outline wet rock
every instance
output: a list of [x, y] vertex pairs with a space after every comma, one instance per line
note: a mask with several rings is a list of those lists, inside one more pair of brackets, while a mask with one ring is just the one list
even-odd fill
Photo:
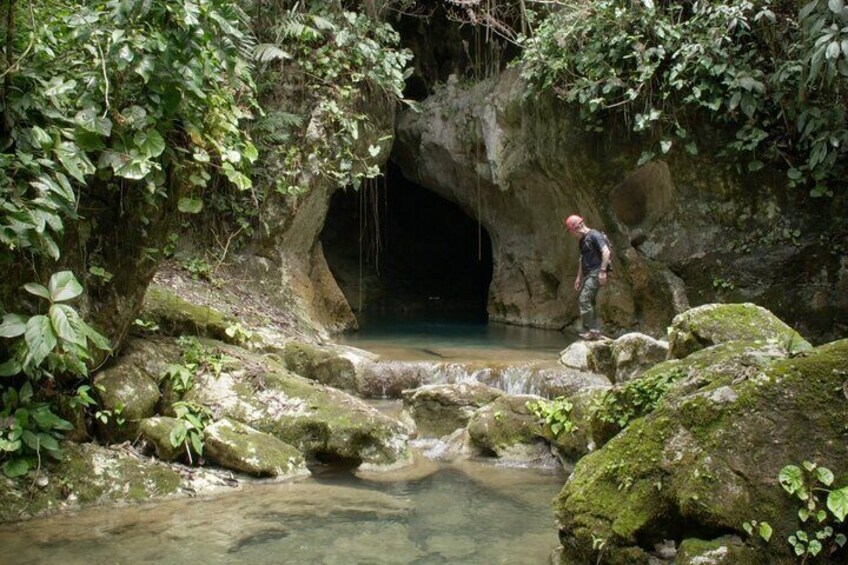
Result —
[[356, 390], [359, 395], [366, 398], [401, 398], [402, 391], [416, 388], [428, 382], [433, 371], [431, 364], [408, 361], [380, 361], [365, 366], [361, 374], [357, 377]]
[[140, 421], [139, 426], [139, 433], [142, 440], [148, 443], [155, 452], [157, 458], [166, 461], [174, 461], [182, 457], [186, 453], [181, 445], [174, 447], [170, 439], [171, 434], [176, 428], [182, 425], [176, 418], [164, 416], [160, 417], [147, 418]]
[[427, 385], [404, 393], [404, 405], [415, 421], [420, 435], [438, 437], [452, 433], [456, 429], [465, 427], [471, 414], [478, 408], [487, 404], [504, 394], [502, 391], [476, 382], [440, 385]]
[[560, 363], [567, 367], [583, 371], [588, 371], [589, 367], [589, 361], [588, 359], [591, 354], [591, 350], [588, 344], [591, 342], [577, 341], [570, 345], [560, 353]]
[[618, 338], [610, 344], [610, 353], [615, 369], [614, 383], [623, 383], [637, 376], [649, 368], [665, 360], [667, 356], [669, 347], [667, 342], [655, 340], [649, 336], [638, 333], [629, 333]]
[[[844, 441], [844, 416], [848, 403], [840, 389], [848, 371], [848, 339], [808, 351], [803, 357], [777, 360], [744, 376], [726, 372], [714, 373], [705, 385], [686, 394], [671, 395], [651, 414], [633, 421], [604, 447], [580, 460], [555, 505], [564, 550], [580, 562], [594, 561], [598, 555], [592, 539], [605, 538], [605, 558], [612, 562], [645, 562], [656, 541], [699, 536], [701, 532], [741, 532], [743, 521], [768, 516], [777, 536], [797, 530], [797, 505], [775, 482], [781, 467], [809, 459], [831, 469], [848, 469], [848, 446]], [[770, 544], [761, 551], [776, 564], [791, 557], [788, 544]], [[837, 480], [842, 485], [848, 477], [843, 474]]]
[[709, 304], [691, 309], [675, 317], [669, 330], [669, 357], [680, 359], [700, 349], [714, 345], [731, 341], [772, 340], [791, 354], [810, 349], [811, 345], [796, 332], [763, 307], [748, 303], [742, 304]]
[[298, 450], [270, 435], [263, 433], [243, 424], [227, 419], [222, 419], [203, 429], [204, 454], [210, 461], [221, 467], [256, 476], [271, 477], [289, 477], [304, 476], [309, 474], [302, 456]]

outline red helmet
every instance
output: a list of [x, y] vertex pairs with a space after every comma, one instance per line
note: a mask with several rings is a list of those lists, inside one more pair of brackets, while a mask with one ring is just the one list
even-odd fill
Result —
[[577, 215], [571, 215], [565, 220], [565, 224], [568, 230], [574, 231], [579, 228], [579, 226], [584, 222], [583, 218]]

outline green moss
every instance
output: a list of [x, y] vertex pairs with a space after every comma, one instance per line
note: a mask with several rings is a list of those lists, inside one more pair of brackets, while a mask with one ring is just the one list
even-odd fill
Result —
[[669, 330], [670, 357], [683, 358], [700, 349], [714, 345], [731, 341], [773, 341], [791, 353], [809, 350], [812, 346], [796, 332], [767, 310], [753, 304], [711, 304], [694, 308], [675, 317]]
[[166, 287], [155, 285], [151, 285], [146, 292], [140, 317], [146, 320], [155, 322], [163, 333], [174, 336], [193, 335], [217, 339], [227, 342], [233, 341], [226, 333], [226, 328], [232, 325], [237, 321], [210, 307], [193, 304], [179, 297]]
[[286, 344], [284, 351], [285, 365], [287, 369], [309, 379], [344, 390], [354, 391], [356, 374], [355, 368], [352, 362], [333, 351], [324, 349], [305, 343], [292, 341]]

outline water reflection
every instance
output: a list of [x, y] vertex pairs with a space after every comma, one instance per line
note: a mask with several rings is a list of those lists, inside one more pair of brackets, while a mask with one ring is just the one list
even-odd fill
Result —
[[360, 331], [337, 336], [337, 342], [381, 353], [395, 350], [399, 352], [405, 349], [433, 352], [433, 357], [454, 357], [457, 350], [465, 351], [468, 358], [485, 356], [486, 352], [512, 352], [516, 357], [527, 358], [553, 357], [575, 339], [558, 331], [502, 324], [492, 324], [467, 315], [455, 314], [448, 317], [443, 313], [427, 313], [405, 316], [368, 316], [360, 319]]

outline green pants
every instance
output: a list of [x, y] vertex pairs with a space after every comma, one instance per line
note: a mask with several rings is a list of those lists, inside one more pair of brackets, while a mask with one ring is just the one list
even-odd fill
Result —
[[598, 292], [600, 288], [599, 277], [599, 271], [593, 271], [584, 277], [578, 298], [579, 308], [584, 330], [600, 330], [600, 326], [597, 313], [596, 300]]

